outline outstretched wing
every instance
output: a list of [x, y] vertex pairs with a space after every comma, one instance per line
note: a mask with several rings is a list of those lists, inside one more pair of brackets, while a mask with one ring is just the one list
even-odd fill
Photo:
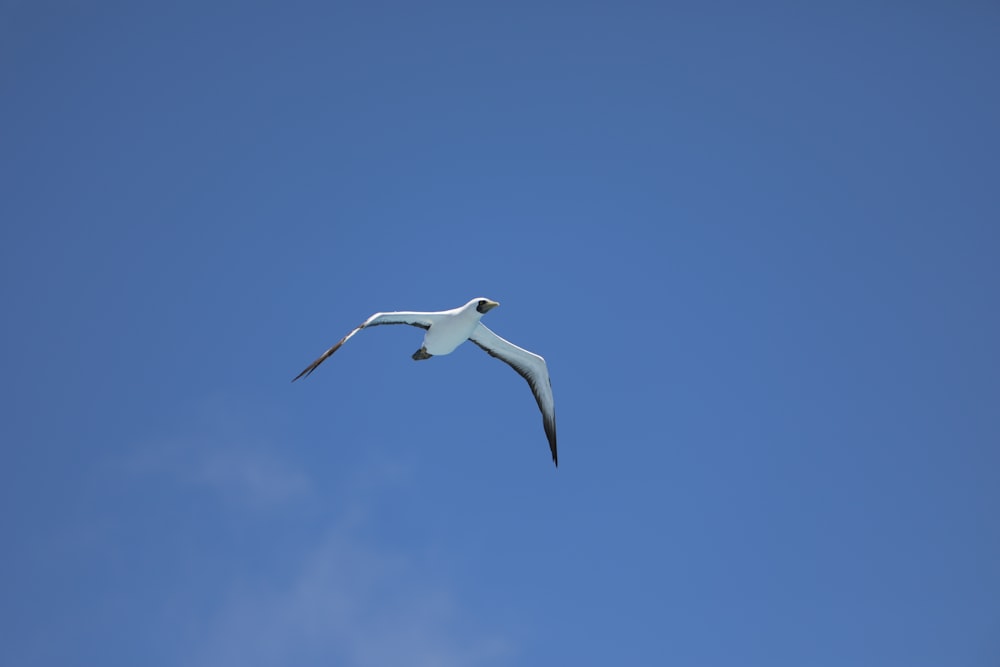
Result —
[[391, 324], [405, 324], [418, 327], [426, 330], [441, 317], [441, 313], [429, 312], [396, 311], [392, 312], [376, 313], [358, 326], [331, 347], [293, 379], [292, 383], [302, 377], [310, 375], [320, 364], [333, 354], [348, 340], [361, 330], [368, 327]]
[[554, 402], [548, 370], [544, 358], [517, 346], [500, 337], [480, 322], [469, 339], [489, 354], [503, 361], [509, 365], [528, 382], [543, 417], [543, 425], [549, 444], [553, 461], [558, 467]]

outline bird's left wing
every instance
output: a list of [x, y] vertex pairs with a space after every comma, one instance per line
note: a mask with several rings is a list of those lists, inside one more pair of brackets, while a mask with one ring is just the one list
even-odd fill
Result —
[[554, 402], [547, 365], [543, 357], [519, 347], [500, 337], [480, 322], [469, 339], [489, 354], [503, 361], [509, 365], [528, 382], [543, 417], [543, 425], [549, 444], [553, 461], [558, 467]]
[[324, 361], [338, 350], [342, 345], [359, 331], [367, 327], [391, 324], [405, 324], [418, 327], [427, 330], [444, 315], [439, 312], [395, 311], [389, 312], [376, 313], [359, 325], [330, 348], [295, 377], [292, 382], [304, 376], [308, 376]]

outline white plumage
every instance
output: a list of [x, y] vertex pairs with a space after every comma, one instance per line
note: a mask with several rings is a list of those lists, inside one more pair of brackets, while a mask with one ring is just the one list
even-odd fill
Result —
[[547, 366], [542, 357], [515, 345], [497, 335], [480, 322], [484, 314], [500, 304], [495, 301], [480, 297], [471, 300], [463, 306], [449, 310], [432, 312], [402, 311], [376, 313], [345, 336], [301, 372], [293, 381], [310, 374], [324, 361], [360, 330], [373, 326], [391, 324], [405, 324], [422, 328], [426, 330], [421, 348], [411, 356], [416, 361], [449, 354], [466, 340], [470, 340], [489, 354], [507, 363], [528, 382], [543, 417], [543, 425], [549, 444], [553, 461], [558, 467], [554, 403]]

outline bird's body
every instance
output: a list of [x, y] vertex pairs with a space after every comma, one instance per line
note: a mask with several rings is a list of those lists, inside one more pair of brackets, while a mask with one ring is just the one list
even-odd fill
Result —
[[547, 366], [543, 358], [508, 342], [494, 333], [480, 322], [481, 317], [500, 303], [484, 298], [475, 298], [460, 307], [443, 311], [426, 312], [414, 311], [400, 311], [376, 313], [344, 337], [299, 374], [293, 381], [310, 374], [324, 361], [360, 330], [372, 326], [387, 324], [407, 324], [425, 329], [423, 344], [411, 357], [416, 361], [449, 354], [465, 341], [470, 340], [489, 354], [507, 363], [528, 381], [542, 414], [544, 427], [549, 443], [553, 461], [558, 465], [554, 408], [554, 404]]
[[463, 307], [437, 313], [431, 326], [424, 335], [423, 348], [429, 354], [433, 356], [441, 356], [449, 354], [470, 337], [478, 325], [484, 313], [478, 312], [477, 308], [469, 308]]

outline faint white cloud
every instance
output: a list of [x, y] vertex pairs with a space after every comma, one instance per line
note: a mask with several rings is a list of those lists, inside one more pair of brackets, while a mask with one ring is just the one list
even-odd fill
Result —
[[125, 461], [124, 468], [132, 474], [167, 477], [217, 494], [228, 502], [259, 507], [279, 505], [308, 496], [313, 490], [310, 478], [273, 453], [269, 447], [247, 440], [224, 436], [194, 436], [163, 440], [138, 449]]
[[281, 589], [262, 591], [242, 591], [231, 596], [208, 631], [208, 639], [193, 664], [217, 667], [260, 667], [274, 665], [342, 665], [346, 667], [403, 666], [414, 667], [491, 666], [510, 656], [510, 645], [498, 638], [476, 633], [474, 620], [463, 615], [445, 585], [421, 582], [416, 569], [404, 559], [366, 545], [338, 530], [333, 530], [325, 541], [304, 559], [300, 570]]
[[236, 420], [219, 420], [196, 435], [161, 439], [135, 450], [124, 464], [128, 475], [141, 479], [157, 479], [211, 493], [242, 507], [280, 507], [294, 502], [297, 510], [322, 507], [337, 514], [316, 528], [317, 541], [297, 554], [289, 552], [277, 558], [292, 565], [280, 573], [255, 571], [251, 581], [236, 573], [228, 583], [217, 582], [227, 593], [219, 598], [213, 611], [198, 610], [198, 642], [179, 649], [186, 654], [183, 664], [209, 667], [254, 667], [300, 665], [443, 667], [488, 667], [506, 662], [511, 654], [510, 645], [462, 608], [449, 582], [427, 578], [425, 568], [396, 551], [365, 542], [356, 536], [373, 518], [372, 497], [396, 492], [412, 483], [407, 462], [378, 456], [366, 458], [332, 484], [317, 488], [308, 475], [294, 467], [287, 451], [259, 438], [236, 435], [247, 430]]
[[221, 450], [206, 454], [192, 471], [193, 480], [219, 490], [226, 494], [265, 504], [274, 504], [304, 496], [311, 490], [310, 481], [304, 474], [291, 468], [267, 452], [238, 450]]

